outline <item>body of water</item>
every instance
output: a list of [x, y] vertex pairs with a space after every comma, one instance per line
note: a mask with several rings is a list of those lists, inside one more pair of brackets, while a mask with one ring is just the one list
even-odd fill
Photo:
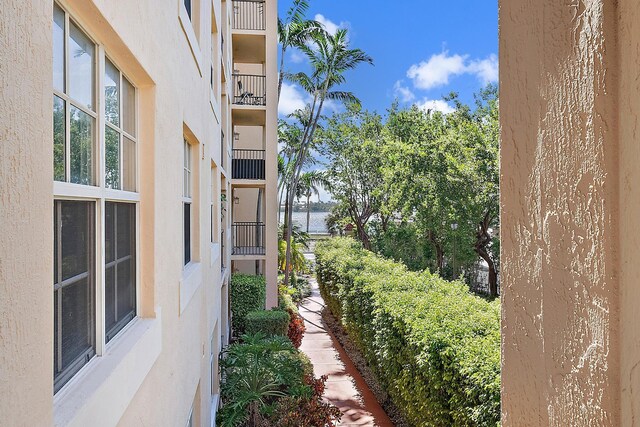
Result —
[[[311, 212], [310, 215], [309, 232], [313, 234], [322, 233], [328, 233], [325, 221], [327, 216], [329, 215], [329, 212]], [[293, 212], [292, 219], [293, 219], [293, 223], [298, 225], [302, 231], [306, 231], [306, 212]], [[282, 222], [284, 217], [284, 212], [281, 212], [280, 222]]]

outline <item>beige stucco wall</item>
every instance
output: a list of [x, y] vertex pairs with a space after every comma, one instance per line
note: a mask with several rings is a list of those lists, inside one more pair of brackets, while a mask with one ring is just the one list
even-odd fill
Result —
[[[210, 243], [210, 203], [212, 196], [220, 210], [220, 191], [225, 188], [230, 199], [229, 157], [212, 175], [211, 164], [221, 165], [220, 130], [225, 132], [229, 145], [232, 131], [229, 97], [219, 95], [231, 93], [231, 1], [192, 0], [198, 21], [194, 25], [196, 38], [189, 37], [185, 22], [179, 18], [182, 1], [60, 0], [60, 4], [105, 49], [107, 54], [139, 89], [140, 250], [139, 319], [108, 345], [103, 356], [94, 359], [54, 397], [53, 392], [53, 315], [52, 311], [53, 243], [52, 93], [51, 44], [52, 1], [48, 0], [19, 1], [4, 1], [0, 10], [0, 254], [0, 425], [36, 426], [61, 425], [183, 426], [194, 404], [197, 425], [209, 425], [211, 396], [209, 358], [212, 333], [218, 349], [228, 326], [226, 309], [229, 269], [221, 276], [221, 257], [230, 267], [230, 201], [227, 205], [224, 252], [220, 253], [222, 245]], [[194, 143], [194, 262], [186, 270], [182, 264], [182, 149], [183, 133]], [[224, 32], [226, 56], [213, 60], [220, 80], [224, 74], [227, 85], [210, 90], [211, 52], [220, 49], [219, 43], [211, 47], [211, 8], [215, 8], [216, 26]], [[276, 2], [269, 2], [267, 8], [271, 21], [275, 18]], [[275, 124], [274, 113], [267, 113], [267, 119]], [[275, 84], [276, 76], [273, 72], [269, 88]], [[210, 194], [213, 179], [217, 194]]]
[[12, 1], [3, 1], [0, 10], [0, 280], [0, 420], [16, 420], [13, 425], [47, 425], [44, 421], [52, 419], [53, 361], [52, 317], [53, 313], [52, 280], [53, 274], [53, 204], [51, 196], [53, 170], [52, 131], [52, 67], [50, 57], [51, 43], [51, 7], [48, 3]]
[[[628, 253], [627, 242], [637, 241], [638, 217], [619, 204], [619, 185], [633, 186], [621, 174], [620, 165], [628, 164], [629, 174], [637, 174], [638, 152], [633, 120], [617, 122], [621, 99], [627, 96], [638, 97], [636, 71], [621, 89], [618, 49], [628, 49], [633, 58], [624, 60], [637, 65], [637, 47], [628, 47], [616, 37], [621, 15], [632, 35], [638, 33], [637, 4], [600, 0], [561, 2], [556, 1], [500, 0], [500, 73], [502, 144], [501, 162], [502, 300], [502, 405], [504, 426], [607, 426], [632, 425], [619, 409], [629, 406], [631, 361], [624, 362], [627, 379], [620, 376], [621, 360], [638, 358], [637, 341], [631, 346], [629, 338], [636, 338], [631, 314], [623, 309], [638, 305], [638, 291], [624, 290], [625, 269], [638, 264], [638, 253]], [[626, 16], [617, 7], [619, 3], [636, 12]], [[619, 148], [627, 147], [628, 154], [619, 157]], [[621, 265], [621, 246], [626, 259]], [[620, 324], [620, 315], [629, 317]], [[635, 355], [625, 355], [632, 348]]]

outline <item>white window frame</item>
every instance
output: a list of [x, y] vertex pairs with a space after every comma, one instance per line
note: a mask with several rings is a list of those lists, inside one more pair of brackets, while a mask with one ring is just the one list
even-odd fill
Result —
[[[100, 44], [96, 36], [76, 17], [71, 17], [69, 12], [62, 4], [55, 2], [65, 14], [65, 89], [69, 87], [69, 78], [67, 62], [69, 19], [95, 44], [94, 89], [94, 100], [97, 110], [94, 116], [96, 137], [94, 141], [94, 185], [85, 185], [53, 180], [53, 199], [59, 200], [95, 201], [95, 265], [96, 276], [95, 291], [95, 324], [96, 358], [105, 355], [107, 349], [116, 344], [140, 315], [142, 306], [141, 302], [140, 229], [140, 196], [139, 192], [140, 172], [140, 138], [139, 89], [131, 78], [124, 73], [116, 61], [111, 61], [133, 86], [135, 93], [134, 109], [135, 119], [135, 160], [136, 164], [135, 171], [136, 192], [105, 188], [105, 113], [104, 80], [106, 56], [104, 45]], [[135, 252], [136, 316], [106, 344], [105, 303], [105, 202], [135, 203]], [[73, 381], [72, 377], [56, 394], [62, 393]], [[70, 130], [68, 124], [65, 129], [66, 135], [66, 145], [68, 145]], [[89, 362], [73, 376], [76, 377], [88, 367]], [[54, 89], [53, 94], [60, 97], [59, 92]], [[65, 166], [65, 175], [69, 169]], [[69, 108], [67, 103], [65, 108]]]
[[[193, 220], [194, 216], [193, 189], [193, 171], [194, 143], [193, 145], [185, 135], [183, 138], [183, 183], [182, 206], [182, 222], [183, 236], [182, 245], [183, 249], [182, 253], [183, 263], [183, 268], [195, 262], [194, 261], [194, 224]], [[184, 214], [184, 207], [187, 203], [190, 205], [189, 214], [190, 212], [189, 227], [189, 247], [190, 255], [188, 263], [184, 256], [186, 248], [185, 244], [184, 225], [185, 221]]]

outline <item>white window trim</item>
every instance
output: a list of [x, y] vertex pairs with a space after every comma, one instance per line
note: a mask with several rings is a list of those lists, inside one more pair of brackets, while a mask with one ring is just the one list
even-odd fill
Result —
[[[180, 23], [189, 45], [192, 56], [196, 64], [197, 69], [201, 77], [203, 77], [202, 54], [195, 31], [192, 20], [189, 15], [184, 4], [183, 0], [177, 0], [179, 4], [178, 16]], [[192, 18], [196, 19], [200, 19], [200, 9], [194, 15], [194, 3], [200, 0], [192, 0]]]
[[[94, 94], [96, 136], [94, 142], [93, 164], [94, 185], [85, 185], [53, 180], [53, 199], [95, 202], [95, 265], [95, 356], [72, 377], [54, 396], [54, 401], [76, 382], [76, 378], [84, 377], [92, 371], [91, 367], [102, 362], [97, 362], [118, 342], [118, 338], [130, 330], [129, 326], [138, 321], [142, 310], [141, 296], [140, 233], [140, 193], [105, 188], [105, 109], [104, 86], [105, 61], [106, 55], [104, 46], [97, 42], [98, 38], [91, 32], [62, 5], [56, 4], [65, 12], [65, 88], [69, 89], [69, 78], [67, 60], [69, 22], [72, 18], [74, 23], [95, 45]], [[105, 251], [104, 247], [105, 229], [105, 202], [135, 203], [136, 227], [135, 233], [136, 251], [135, 261], [136, 301], [136, 317], [107, 343], [105, 325]], [[134, 105], [135, 123], [135, 133], [139, 136], [139, 89], [132, 79], [123, 74], [116, 61], [111, 61], [133, 86], [135, 91]], [[135, 177], [136, 187], [139, 192], [140, 162], [140, 137], [130, 138], [135, 142], [136, 158]], [[65, 123], [66, 144], [69, 148], [70, 127]], [[63, 97], [66, 102], [67, 96], [54, 89], [53, 95]], [[68, 165], [65, 165], [65, 177], [70, 173]], [[81, 109], [86, 112], [91, 113], [85, 108]]]

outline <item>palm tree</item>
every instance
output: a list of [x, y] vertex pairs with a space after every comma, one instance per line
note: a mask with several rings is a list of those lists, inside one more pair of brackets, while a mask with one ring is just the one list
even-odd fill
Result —
[[[307, 160], [317, 127], [322, 114], [323, 107], [326, 100], [334, 100], [359, 104], [359, 100], [350, 92], [336, 90], [337, 86], [346, 82], [345, 72], [353, 69], [363, 63], [373, 64], [372, 58], [360, 49], [350, 49], [346, 29], [339, 29], [333, 35], [324, 30], [311, 33], [310, 44], [305, 44], [299, 47], [308, 58], [313, 70], [311, 75], [302, 72], [288, 76], [290, 80], [297, 83], [313, 97], [311, 105], [306, 110], [304, 132], [300, 141], [299, 149], [295, 159], [287, 200], [289, 211], [291, 211], [296, 189], [299, 181], [302, 168]], [[289, 281], [289, 269], [291, 254], [291, 230], [288, 226], [285, 239], [287, 247], [285, 278], [285, 284]]]
[[280, 56], [281, 56], [278, 87], [278, 99], [280, 99], [281, 89], [285, 74], [284, 69], [284, 60], [286, 51], [290, 47], [298, 47], [304, 44], [313, 32], [321, 29], [321, 25], [317, 21], [304, 19], [310, 3], [306, 0], [294, 0], [292, 5], [288, 11], [284, 20], [278, 18], [277, 26], [279, 42], [281, 47]]
[[317, 170], [302, 173], [300, 177], [299, 190], [298, 198], [301, 196], [306, 198], [306, 208], [307, 212], [306, 219], [306, 232], [309, 233], [310, 217], [310, 199], [313, 194], [319, 197], [319, 187], [323, 185], [325, 181], [323, 173]]

